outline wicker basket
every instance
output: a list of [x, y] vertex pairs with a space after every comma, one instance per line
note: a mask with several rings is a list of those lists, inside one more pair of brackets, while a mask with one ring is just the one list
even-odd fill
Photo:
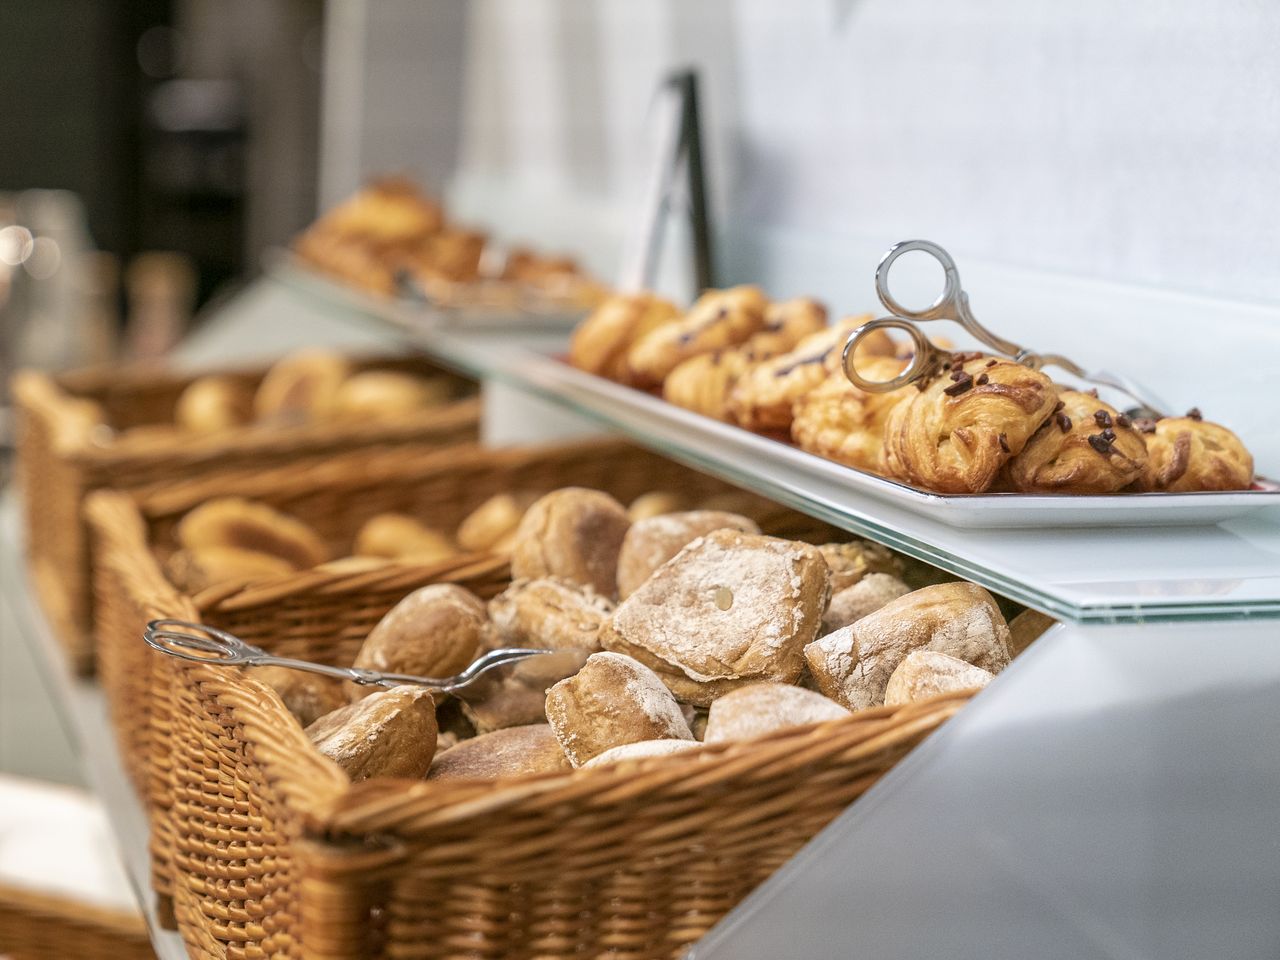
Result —
[[[88, 370], [54, 377], [31, 371], [20, 372], [12, 382], [18, 421], [18, 474], [25, 492], [26, 538], [32, 577], [47, 615], [77, 670], [85, 674], [92, 669], [89, 551], [81, 507], [86, 493], [101, 487], [145, 491], [178, 479], [215, 478], [223, 472], [283, 463], [320, 462], [337, 453], [386, 445], [446, 445], [476, 438], [479, 408], [473, 398], [386, 423], [318, 424], [276, 428], [248, 427], [194, 437], [168, 432], [122, 432], [134, 427], [171, 423], [177, 397], [196, 376], [146, 368], [126, 370]], [[453, 377], [417, 357], [358, 360], [357, 366], [401, 369]], [[86, 424], [78, 400], [95, 400], [106, 414], [106, 424]], [[256, 385], [265, 369], [216, 372]], [[465, 382], [455, 379], [461, 394]]]
[[68, 958], [87, 960], [150, 960], [155, 957], [144, 922], [140, 916], [7, 885], [0, 883], [0, 954], [18, 960], [64, 960]]

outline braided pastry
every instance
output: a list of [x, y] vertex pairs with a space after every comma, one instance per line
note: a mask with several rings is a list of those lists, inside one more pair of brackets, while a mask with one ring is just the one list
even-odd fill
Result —
[[[795, 402], [791, 437], [801, 449], [862, 470], [880, 473], [886, 421], [892, 409], [915, 391], [910, 385], [887, 393], [867, 393], [851, 383], [841, 369], [829, 374], [822, 384]], [[887, 380], [897, 375], [905, 365], [905, 361], [886, 357], [875, 357], [857, 364], [861, 373], [871, 379]]]
[[827, 324], [827, 310], [821, 303], [809, 298], [800, 298], [787, 301], [770, 303], [765, 311], [763, 329], [751, 337], [746, 345], [758, 359], [767, 359], [794, 349], [803, 339], [826, 328]]
[[1020, 453], [1008, 462], [1008, 479], [1013, 489], [1022, 492], [1056, 492], [1086, 494], [1113, 493], [1126, 487], [1141, 476], [1148, 460], [1146, 444], [1128, 418], [1092, 394], [1063, 389], [1059, 391], [1059, 400], [1053, 415], [1041, 425]]
[[647, 292], [635, 294], [617, 294], [605, 300], [574, 330], [569, 349], [569, 361], [572, 366], [618, 382], [629, 382], [629, 372], [626, 361], [627, 351], [640, 339], [654, 330], [679, 319], [679, 310], [673, 303]]
[[677, 365], [693, 357], [742, 344], [763, 327], [766, 302], [763, 292], [755, 286], [740, 286], [721, 291], [709, 291], [699, 298], [685, 316], [677, 322], [661, 326], [637, 341], [628, 352], [627, 361], [636, 383], [643, 386], [658, 386]]
[[1057, 401], [1057, 390], [1047, 375], [1011, 360], [970, 355], [954, 359], [949, 372], [943, 372], [916, 394], [908, 396], [890, 412], [884, 430], [884, 465], [888, 475], [932, 490], [947, 493], [979, 493], [990, 489], [1005, 463], [1020, 453], [1030, 437], [1053, 412]]
[[755, 361], [745, 347], [702, 354], [681, 363], [666, 376], [662, 389], [664, 399], [677, 406], [723, 421], [730, 422], [728, 402], [731, 391], [738, 379], [752, 367]]
[[1197, 410], [1186, 417], [1161, 419], [1152, 424], [1148, 421], [1139, 425], [1145, 430], [1148, 459], [1141, 485], [1147, 491], [1181, 492], [1249, 489], [1253, 484], [1254, 458], [1234, 433], [1218, 424], [1201, 420]]

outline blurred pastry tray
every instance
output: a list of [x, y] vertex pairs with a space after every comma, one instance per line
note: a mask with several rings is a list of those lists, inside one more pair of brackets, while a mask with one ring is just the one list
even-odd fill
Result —
[[828, 486], [834, 482], [855, 495], [875, 498], [954, 527], [991, 529], [1141, 526], [1188, 526], [1209, 525], [1280, 505], [1280, 484], [1258, 476], [1253, 490], [1185, 493], [1134, 493], [1110, 495], [1071, 495], [1000, 493], [955, 495], [934, 493], [823, 458], [786, 443], [676, 406], [650, 394], [575, 369], [562, 360], [552, 360], [557, 369], [546, 373], [574, 391], [609, 401], [610, 405], [624, 403], [658, 423], [668, 424], [687, 436], [691, 431], [704, 436], [708, 447], [751, 458], [740, 466], [741, 471], [764, 469], [770, 461], [784, 465], [791, 475], [810, 476]]

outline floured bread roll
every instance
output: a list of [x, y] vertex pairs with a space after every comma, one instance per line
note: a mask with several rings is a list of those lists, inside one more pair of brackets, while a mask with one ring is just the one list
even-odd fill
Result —
[[528, 509], [517, 528], [512, 545], [511, 564], [512, 576], [517, 579], [557, 578], [590, 587], [603, 596], [611, 597], [615, 594], [618, 553], [630, 523], [625, 509], [608, 494], [580, 487], [567, 487], [543, 496]]
[[451, 387], [447, 380], [441, 377], [427, 379], [389, 370], [369, 370], [351, 376], [340, 384], [334, 396], [332, 414], [345, 419], [367, 420], [410, 415], [443, 403], [449, 398]]
[[253, 393], [243, 383], [231, 377], [205, 376], [195, 380], [185, 388], [175, 404], [174, 421], [179, 428], [194, 432], [213, 432], [244, 425], [250, 422], [253, 416]]
[[830, 569], [832, 595], [857, 583], [868, 574], [880, 573], [902, 576], [902, 560], [886, 547], [871, 541], [855, 540], [849, 542], [825, 544], [817, 547]]
[[1141, 484], [1145, 491], [1183, 492], [1250, 489], [1254, 477], [1254, 458], [1234, 433], [1223, 426], [1201, 419], [1198, 410], [1185, 417], [1160, 419], [1153, 424], [1142, 423], [1149, 458]]
[[1141, 476], [1148, 460], [1146, 444], [1127, 416], [1089, 393], [1062, 389], [1055, 412], [1032, 436], [1019, 454], [1008, 463], [1007, 476], [1012, 489], [1022, 492], [1097, 494], [1113, 493], [1127, 487]]
[[501, 543], [515, 532], [528, 508], [539, 498], [539, 494], [528, 491], [497, 494], [485, 501], [463, 520], [456, 531], [457, 542], [464, 550], [478, 552], [494, 550]]
[[214, 585], [239, 580], [249, 581], [271, 579], [295, 572], [295, 567], [282, 558], [257, 551], [226, 547], [207, 547], [202, 549], [177, 551], [166, 560], [164, 567], [167, 578], [187, 594], [194, 594]]
[[426, 778], [431, 781], [493, 779], [570, 770], [570, 766], [551, 728], [544, 722], [493, 731], [459, 743], [437, 756]]
[[803, 668], [803, 648], [816, 634], [829, 597], [828, 572], [819, 550], [807, 544], [719, 529], [690, 543], [622, 602], [601, 633], [601, 644], [607, 649], [630, 655], [653, 669], [681, 701], [704, 706], [736, 687], [764, 680], [795, 683]]
[[694, 740], [679, 705], [654, 672], [630, 657], [608, 652], [593, 654], [576, 675], [558, 683], [547, 692], [546, 716], [570, 763], [577, 767], [614, 746], [645, 740], [664, 739]]
[[422, 524], [413, 517], [398, 513], [382, 513], [374, 516], [363, 524], [355, 537], [354, 551], [357, 555], [390, 558], [412, 558], [415, 562], [428, 563], [455, 555], [457, 551], [447, 536]]
[[[480, 647], [487, 642], [492, 632], [482, 601], [464, 588], [453, 584], [432, 584], [410, 593], [386, 614], [369, 634], [352, 664], [359, 668], [429, 677], [446, 677], [458, 672], [471, 663]], [[371, 688], [358, 686], [352, 692], [354, 696], [365, 696]]]
[[752, 534], [760, 534], [760, 528], [753, 520], [742, 515], [723, 511], [696, 510], [667, 514], [633, 523], [625, 537], [618, 557], [617, 582], [619, 596], [624, 599], [649, 578], [654, 572], [694, 539], [718, 529], [729, 529]]
[[624, 761], [666, 756], [695, 750], [702, 745], [696, 741], [663, 739], [622, 744], [605, 751], [584, 763], [583, 768], [594, 768]]
[[317, 533], [300, 520], [259, 503], [236, 497], [227, 497], [210, 500], [186, 514], [177, 526], [177, 538], [182, 547], [196, 552], [211, 547], [256, 551], [282, 558], [297, 569], [310, 569], [328, 559], [328, 549]]
[[1010, 663], [1009, 630], [994, 599], [985, 589], [971, 583], [959, 582], [926, 587], [894, 600], [867, 616], [808, 645], [803, 652], [820, 691], [853, 711], [882, 705], [888, 680], [901, 661], [914, 650], [929, 650], [945, 653], [996, 674]]
[[518, 580], [489, 602], [489, 614], [502, 646], [599, 651], [599, 633], [605, 618], [614, 610], [614, 604], [588, 588], [547, 578], [532, 580]]
[[706, 743], [752, 739], [778, 730], [848, 717], [850, 712], [832, 700], [818, 693], [788, 684], [772, 683], [759, 683], [737, 689], [716, 700], [710, 708], [704, 739]]
[[306, 733], [320, 752], [338, 764], [354, 782], [377, 776], [419, 778], [427, 774], [438, 742], [434, 701], [425, 687], [401, 686], [376, 693], [324, 716], [306, 728]]
[[822, 628], [826, 634], [851, 624], [898, 598], [911, 592], [909, 587], [898, 578], [890, 574], [870, 573], [853, 585], [834, 593], [823, 616]]
[[671, 371], [689, 358], [742, 344], [763, 327], [767, 299], [758, 287], [740, 286], [728, 289], [707, 291], [697, 300], [684, 317], [673, 323], [664, 324], [636, 341], [628, 352], [626, 361], [633, 383], [646, 387], [660, 385]]
[[278, 666], [266, 666], [254, 669], [252, 677], [272, 687], [280, 697], [285, 706], [305, 729], [322, 717], [346, 705], [348, 698], [341, 681], [305, 671]]
[[322, 350], [307, 350], [285, 357], [272, 366], [260, 383], [254, 399], [254, 409], [258, 419], [288, 422], [303, 422], [329, 419], [333, 415], [338, 389], [351, 373], [350, 363], [338, 353]]
[[886, 687], [884, 705], [894, 706], [934, 697], [948, 693], [984, 687], [994, 679], [993, 673], [946, 654], [927, 650], [918, 650], [908, 654], [893, 672]]

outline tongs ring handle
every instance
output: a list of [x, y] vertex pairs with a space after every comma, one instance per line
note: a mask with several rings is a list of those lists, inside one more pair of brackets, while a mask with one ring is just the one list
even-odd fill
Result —
[[[883, 393], [895, 390], [914, 382], [926, 382], [948, 354], [936, 347], [914, 323], [898, 317], [886, 317], [873, 320], [859, 327], [851, 333], [842, 351], [842, 365], [846, 376], [856, 387], [870, 393]], [[857, 347], [860, 340], [877, 330], [898, 329], [906, 332], [913, 342], [912, 356], [906, 367], [892, 379], [885, 381], [868, 380], [856, 368]]]

